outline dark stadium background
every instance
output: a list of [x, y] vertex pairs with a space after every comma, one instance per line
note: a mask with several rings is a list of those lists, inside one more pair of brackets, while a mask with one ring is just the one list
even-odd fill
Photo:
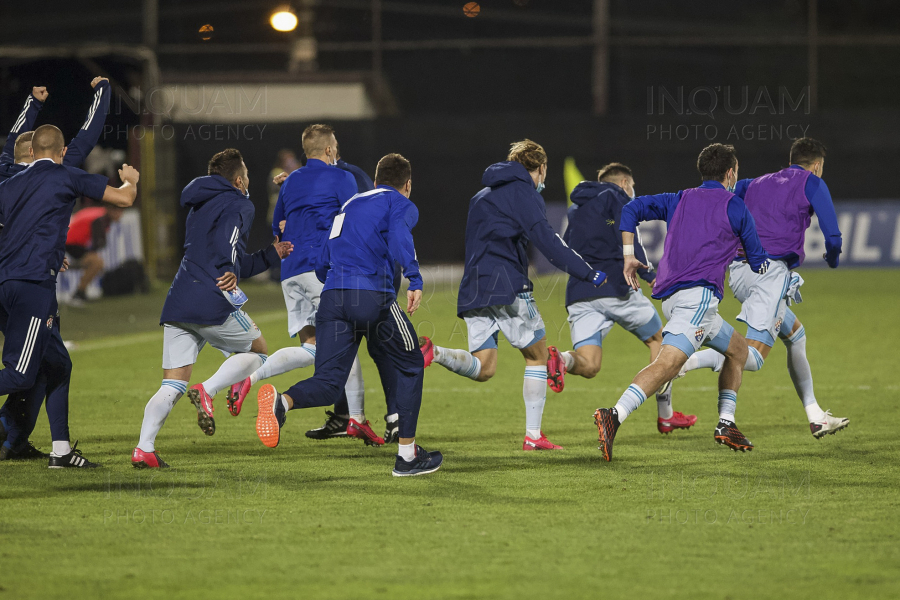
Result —
[[[156, 48], [161, 82], [205, 80], [226, 74], [232, 81], [364, 81], [375, 99], [377, 114], [373, 119], [333, 122], [345, 158], [372, 173], [379, 156], [396, 150], [413, 163], [413, 199], [421, 210], [416, 240], [422, 262], [455, 262], [463, 259], [463, 236], [468, 200], [479, 188], [483, 168], [505, 157], [508, 142], [528, 136], [545, 145], [551, 159], [546, 201], [564, 203], [563, 158], [571, 155], [587, 178], [603, 163], [618, 159], [635, 168], [639, 194], [672, 191], [697, 184], [694, 159], [708, 140], [693, 133], [714, 124], [718, 140], [736, 143], [743, 177], [770, 171], [785, 165], [790, 139], [725, 139], [730, 128], [805, 126], [807, 134], [824, 140], [830, 149], [824, 176], [836, 200], [896, 198], [893, 166], [900, 162], [900, 68], [900, 3], [889, 1], [773, 0], [708, 3], [616, 0], [608, 2], [608, 69], [601, 101], [593, 91], [597, 45], [583, 41], [594, 34], [595, 3], [590, 0], [483, 0], [478, 18], [465, 18], [461, 0], [380, 1], [383, 41], [458, 40], [449, 44], [383, 50], [379, 76], [371, 53], [373, 3], [368, 0], [325, 0], [311, 4], [312, 34], [319, 46], [313, 69], [288, 75], [284, 36], [270, 28], [267, 18], [278, 2], [266, 0], [180, 2], [159, 0]], [[57, 123], [69, 138], [80, 126], [90, 94], [86, 83], [101, 70], [121, 91], [141, 83], [141, 64], [118, 54], [85, 58], [73, 49], [92, 44], [140, 45], [147, 43], [140, 2], [55, 1], [0, 4], [4, 47], [55, 48], [56, 56], [3, 53], [0, 63], [0, 128], [10, 127], [31, 85], [47, 85], [52, 96], [39, 121]], [[267, 124], [262, 140], [228, 142], [185, 139], [186, 124], [177, 124], [167, 183], [157, 185], [157, 205], [163, 212], [177, 205], [177, 193], [191, 178], [203, 174], [210, 155], [228, 145], [240, 148], [251, 171], [251, 197], [258, 207], [253, 244], [266, 243], [267, 182], [277, 151], [285, 146], [300, 152], [299, 136], [307, 122]], [[761, 86], [774, 97], [782, 86], [792, 99], [806, 98], [796, 110], [726, 112], [720, 100], [713, 117], [648, 106], [648, 92], [726, 88], [749, 90], [751, 104]], [[107, 123], [117, 131], [143, 122], [115, 97]], [[133, 162], [139, 145], [115, 132], [100, 141], [101, 146], [124, 148]], [[159, 275], [171, 274], [180, 246], [176, 235], [173, 256], [160, 258]], [[215, 26], [211, 39], [203, 41], [197, 31], [206, 22]], [[648, 127], [671, 128], [674, 135], [648, 134]], [[195, 52], [204, 44], [221, 45], [220, 52]], [[681, 124], [693, 132], [681, 141], [675, 133]], [[183, 227], [181, 215], [175, 215], [175, 228]]]

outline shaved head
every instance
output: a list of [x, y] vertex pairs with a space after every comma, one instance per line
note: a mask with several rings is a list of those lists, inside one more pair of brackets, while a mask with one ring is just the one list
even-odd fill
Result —
[[57, 127], [47, 124], [39, 127], [34, 131], [32, 139], [32, 145], [33, 155], [35, 159], [42, 158], [51, 158], [55, 159], [61, 156], [65, 145], [63, 134]]
[[33, 131], [28, 131], [19, 135], [16, 140], [14, 150], [14, 160], [16, 163], [31, 162], [30, 150], [32, 146]]

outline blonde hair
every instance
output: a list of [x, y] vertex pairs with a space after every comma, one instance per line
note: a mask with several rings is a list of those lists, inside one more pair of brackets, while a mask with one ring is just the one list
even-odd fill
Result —
[[547, 154], [541, 145], [528, 139], [512, 143], [507, 160], [521, 163], [529, 172], [537, 169], [542, 165], [547, 164]]
[[303, 150], [307, 157], [314, 156], [320, 156], [325, 153], [325, 149], [330, 146], [330, 138], [334, 133], [334, 128], [328, 125], [322, 124], [315, 124], [307, 127], [303, 133], [301, 139]]

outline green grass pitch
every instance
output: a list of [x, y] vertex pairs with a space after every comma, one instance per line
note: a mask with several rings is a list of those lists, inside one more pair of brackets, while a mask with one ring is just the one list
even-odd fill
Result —
[[[217, 400], [217, 433], [209, 439], [197, 429], [194, 407], [182, 398], [158, 438], [157, 449], [174, 468], [163, 472], [136, 471], [129, 465], [146, 401], [159, 388], [162, 333], [156, 325], [165, 289], [138, 298], [114, 299], [62, 315], [65, 338], [76, 340], [70, 419], [73, 437], [89, 458], [103, 463], [98, 471], [48, 470], [44, 463], [0, 462], [0, 598], [311, 598], [433, 599], [444, 598], [885, 598], [900, 595], [900, 471], [897, 451], [900, 315], [900, 271], [805, 271], [804, 302], [795, 309], [808, 331], [808, 348], [820, 405], [852, 420], [849, 429], [818, 442], [810, 436], [804, 413], [787, 374], [784, 348], [778, 342], [761, 372], [746, 374], [738, 399], [738, 425], [757, 447], [751, 454], [737, 454], [712, 442], [716, 413], [715, 375], [705, 370], [675, 382], [674, 408], [699, 415], [697, 427], [662, 437], [655, 429], [656, 407], [652, 399], [628, 420], [617, 438], [613, 463], [604, 462], [597, 448], [592, 410], [613, 403], [649, 357], [644, 345], [617, 327], [606, 340], [603, 370], [593, 381], [569, 376], [564, 394], [548, 393], [543, 429], [565, 451], [523, 454], [524, 413], [521, 395], [524, 360], [502, 342], [498, 375], [479, 385], [434, 365], [427, 370], [418, 440], [445, 455], [444, 467], [431, 477], [392, 478], [393, 451], [346, 440], [313, 442], [302, 433], [323, 421], [323, 410], [291, 412], [279, 448], [265, 449], [255, 436], [255, 390], [239, 418], [228, 416], [222, 393]], [[455, 293], [432, 289], [413, 323], [440, 344], [465, 347], [464, 326], [455, 316]], [[249, 285], [247, 310], [261, 326], [271, 351], [289, 343], [279, 287]], [[540, 279], [535, 290], [551, 344], [570, 345], [563, 304], [564, 278]], [[364, 356], [368, 411], [377, 432], [383, 429], [383, 397], [372, 361]], [[221, 353], [204, 349], [191, 383], [205, 379], [222, 361]], [[50, 435], [43, 412], [33, 439], [47, 451]], [[721, 313], [733, 323], [739, 305], [727, 297]], [[294, 382], [288, 374], [273, 381], [280, 390]]]

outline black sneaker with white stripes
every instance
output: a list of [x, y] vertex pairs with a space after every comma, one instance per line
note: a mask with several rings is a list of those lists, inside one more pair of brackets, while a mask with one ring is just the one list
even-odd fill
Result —
[[392, 423], [387, 419], [392, 415], [385, 415], [386, 428], [385, 429], [384, 440], [386, 444], [394, 443], [398, 443], [399, 439], [399, 419], [395, 419]]
[[7, 460], [21, 460], [48, 459], [49, 455], [42, 452], [33, 446], [32, 442], [29, 442], [17, 449], [11, 449], [4, 446], [0, 449], [0, 461]]
[[323, 426], [319, 428], [306, 431], [305, 433], [306, 437], [318, 440], [322, 440], [341, 437], [347, 438], [347, 428], [349, 424], [349, 416], [340, 416], [330, 411], [326, 411], [328, 418]]
[[57, 456], [50, 454], [48, 468], [96, 468], [101, 465], [89, 461], [83, 457], [81, 451], [77, 449], [77, 441], [72, 447], [70, 453], [62, 456]]

